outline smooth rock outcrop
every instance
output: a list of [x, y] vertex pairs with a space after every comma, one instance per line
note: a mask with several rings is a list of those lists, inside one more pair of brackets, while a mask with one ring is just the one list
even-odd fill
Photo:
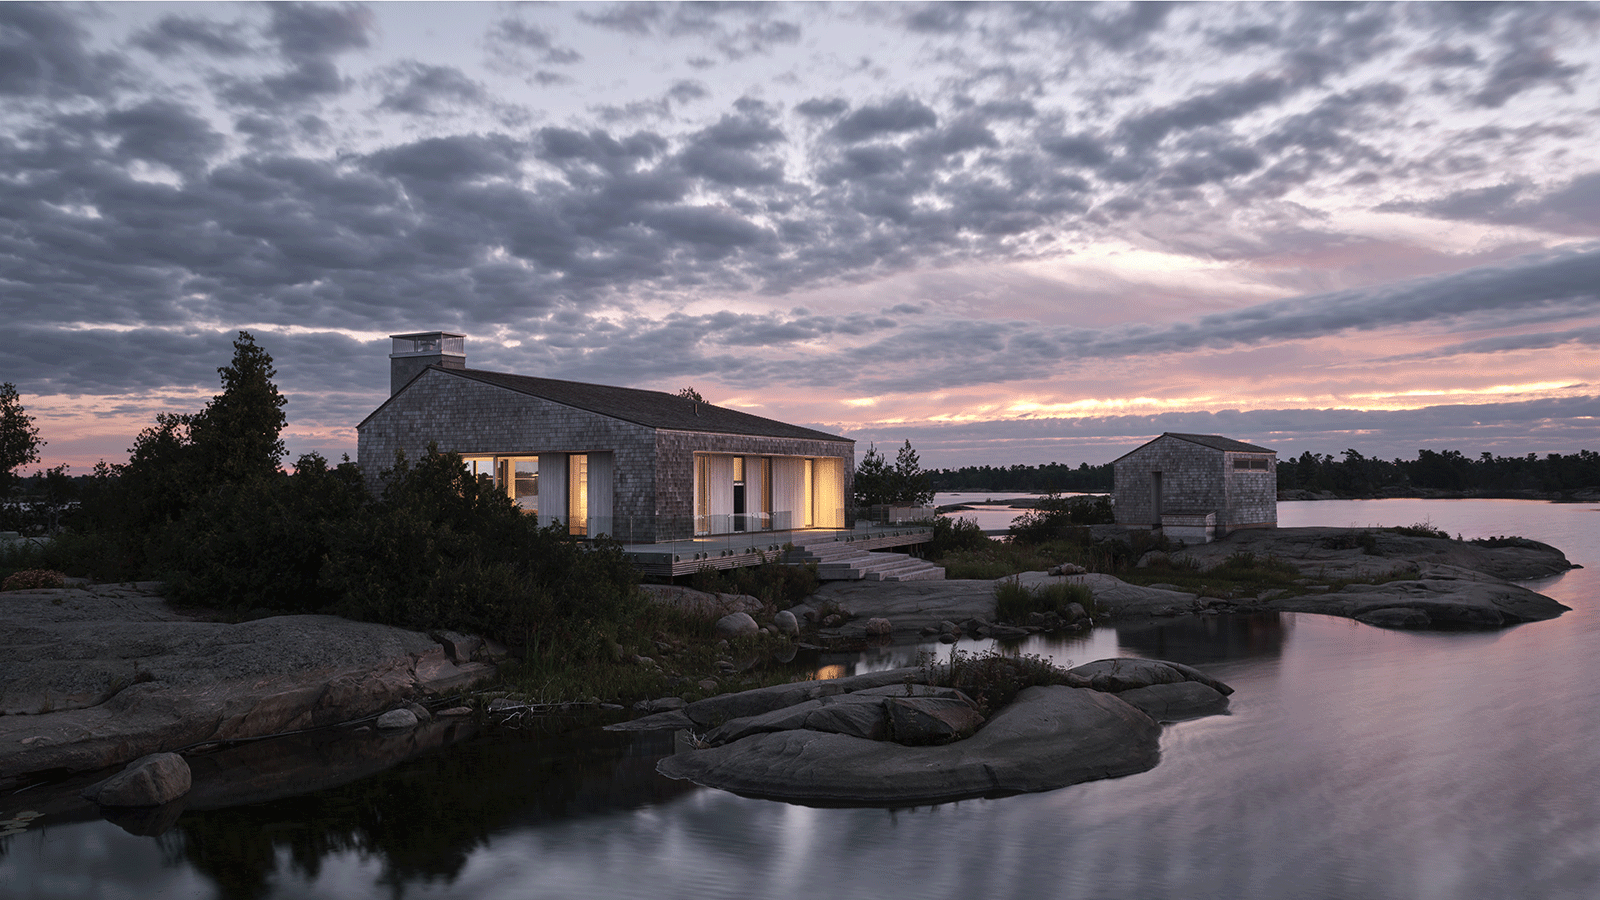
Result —
[[746, 795], [819, 805], [898, 806], [1053, 789], [1085, 781], [1135, 773], [1153, 767], [1158, 759], [1159, 726], [1148, 716], [1113, 695], [1087, 689], [1057, 686], [1027, 688], [971, 738], [939, 746], [913, 747], [845, 735], [802, 730], [757, 734], [721, 747], [687, 751], [662, 759], [657, 768], [664, 775]]
[[318, 615], [280, 616], [236, 624], [199, 621], [170, 607], [150, 585], [104, 585], [84, 588], [8, 593], [0, 633], [5, 672], [0, 688], [0, 782], [45, 770], [89, 771], [123, 763], [148, 754], [212, 742], [236, 740], [340, 723], [371, 716], [420, 696], [454, 691], [494, 673], [493, 665], [478, 662], [454, 663], [442, 645], [423, 633]]

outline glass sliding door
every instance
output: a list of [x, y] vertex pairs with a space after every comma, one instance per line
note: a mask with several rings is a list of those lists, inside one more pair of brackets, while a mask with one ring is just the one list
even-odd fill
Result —
[[570, 454], [568, 458], [568, 513], [569, 533], [576, 536], [586, 536], [588, 532], [588, 476], [588, 456], [584, 454]]

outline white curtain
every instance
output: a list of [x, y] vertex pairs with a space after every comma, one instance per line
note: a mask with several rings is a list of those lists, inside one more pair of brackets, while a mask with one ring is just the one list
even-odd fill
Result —
[[733, 491], [734, 457], [723, 455], [706, 455], [704, 469], [705, 484], [704, 490], [696, 493], [705, 498], [705, 509], [700, 513], [706, 517], [706, 530], [712, 533], [731, 533], [733, 529]]
[[539, 455], [540, 489], [538, 519], [540, 526], [547, 526], [557, 522], [566, 522], [568, 518], [568, 466], [567, 453], [550, 453]]
[[841, 458], [822, 457], [815, 460], [813, 490], [813, 525], [823, 528], [844, 528], [844, 464]]
[[613, 454], [609, 452], [588, 453], [588, 536], [593, 537], [601, 534], [614, 535], [616, 530], [613, 520]]
[[805, 527], [807, 518], [807, 488], [805, 474], [805, 459], [791, 457], [773, 457], [771, 461], [771, 492], [773, 528], [782, 530]]
[[747, 516], [748, 530], [763, 530], [771, 527], [769, 519], [765, 514], [770, 513], [767, 497], [769, 493], [770, 475], [765, 458], [752, 456], [744, 458], [745, 498], [745, 512]]

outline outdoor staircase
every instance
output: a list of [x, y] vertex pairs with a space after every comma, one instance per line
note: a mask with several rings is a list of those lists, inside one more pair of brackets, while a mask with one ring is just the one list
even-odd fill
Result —
[[907, 554], [890, 552], [874, 552], [853, 547], [850, 543], [831, 540], [802, 546], [798, 544], [786, 553], [783, 562], [793, 565], [816, 564], [819, 576], [823, 581], [842, 580], [895, 581], [944, 580], [944, 569]]

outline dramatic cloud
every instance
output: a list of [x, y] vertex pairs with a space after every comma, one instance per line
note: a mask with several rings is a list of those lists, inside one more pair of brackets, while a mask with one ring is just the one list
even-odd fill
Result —
[[[1590, 4], [991, 4], [841, 5], [635, 3], [501, 7], [416, 4], [112, 5], [104, 7], [8, 3], [0, 17], [0, 307], [26, 334], [0, 347], [0, 380], [17, 382], [77, 464], [121, 451], [153, 411], [203, 403], [236, 330], [251, 329], [275, 356], [291, 400], [292, 445], [337, 455], [386, 388], [384, 334], [439, 326], [468, 333], [472, 365], [666, 389], [688, 384], [749, 411], [881, 441], [936, 441], [941, 462], [1035, 462], [1071, 448], [1100, 461], [1157, 427], [1327, 440], [1326, 452], [1417, 431], [1510, 442], [1519, 421], [1551, 451], [1600, 440], [1589, 397], [1600, 314], [1600, 174], [1593, 161], [1600, 11]], [[1505, 423], [1469, 425], [1502, 408]]]

